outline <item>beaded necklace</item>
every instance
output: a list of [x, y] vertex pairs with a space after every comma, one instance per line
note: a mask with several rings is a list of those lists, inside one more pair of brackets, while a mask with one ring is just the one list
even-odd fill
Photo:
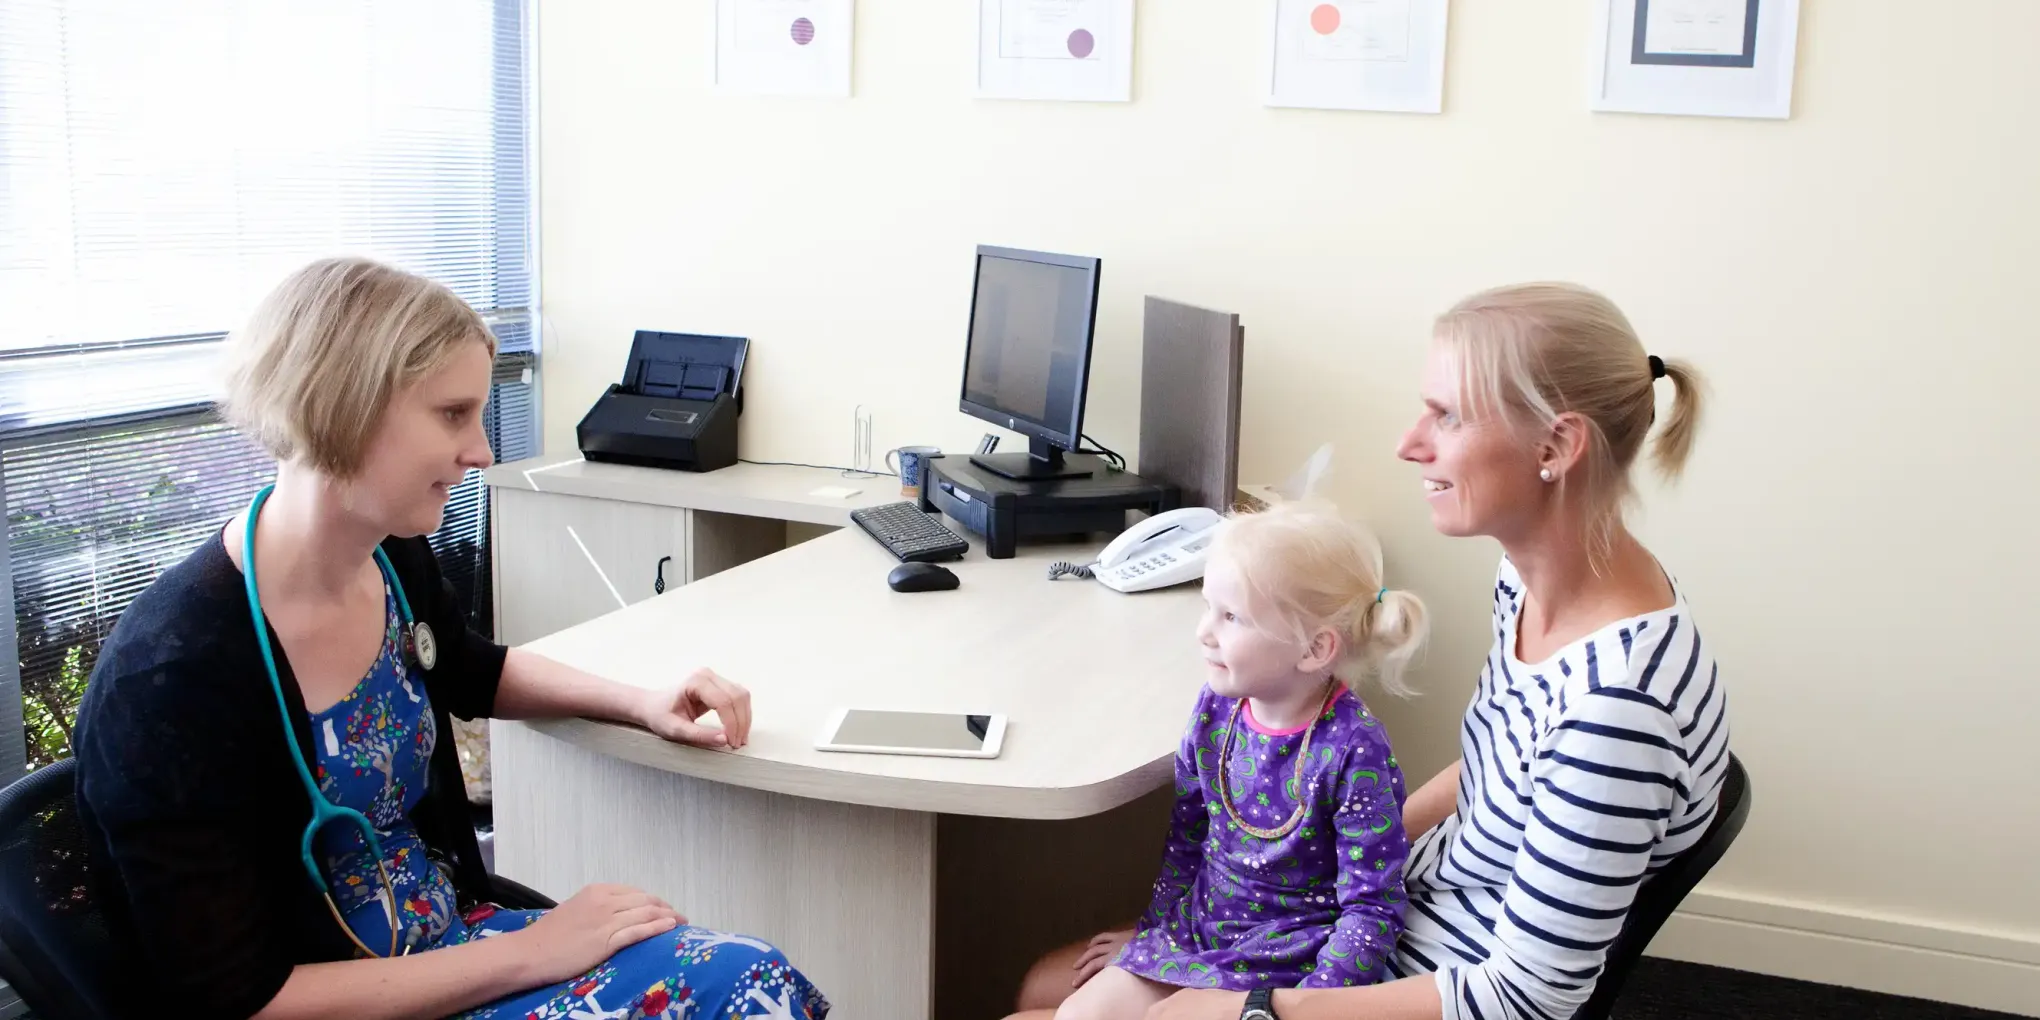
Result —
[[1221, 801], [1231, 821], [1245, 831], [1259, 838], [1272, 841], [1285, 837], [1300, 824], [1305, 814], [1307, 801], [1302, 784], [1303, 769], [1309, 758], [1310, 745], [1316, 726], [1336, 698], [1337, 682], [1335, 678], [1328, 682], [1326, 695], [1305, 731], [1301, 748], [1296, 759], [1295, 778], [1298, 802], [1290, 818], [1277, 829], [1265, 829], [1252, 825], [1241, 816], [1233, 802], [1227, 768], [1238, 727], [1240, 711], [1248, 699], [1242, 698], [1235, 702], [1228, 720], [1226, 736], [1218, 762], [1218, 780]]

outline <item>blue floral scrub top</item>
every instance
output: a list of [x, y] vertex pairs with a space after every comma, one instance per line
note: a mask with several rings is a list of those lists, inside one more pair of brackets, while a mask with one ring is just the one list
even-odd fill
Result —
[[[365, 678], [340, 703], [310, 716], [317, 751], [315, 777], [329, 801], [361, 811], [376, 828], [397, 902], [398, 950], [429, 951], [515, 930], [535, 922], [544, 912], [498, 910], [486, 905], [461, 915], [450, 877], [427, 858], [427, 848], [407, 816], [423, 796], [437, 733], [425, 685], [410, 676], [395, 598], [386, 588], [386, 629], [382, 650]], [[738, 1017], [825, 1020], [830, 1009], [825, 997], [777, 949], [759, 940], [685, 925], [627, 948], [575, 980], [518, 994], [468, 1012], [463, 1017], [547, 1020], [577, 1016], [672, 1020]], [[321, 831], [317, 846], [339, 910], [361, 943], [380, 954], [388, 950], [391, 932], [383, 879], [359, 832], [341, 823]]]

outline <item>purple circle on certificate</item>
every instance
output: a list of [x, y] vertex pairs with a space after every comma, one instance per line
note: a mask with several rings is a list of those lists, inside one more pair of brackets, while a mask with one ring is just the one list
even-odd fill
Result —
[[803, 17], [796, 19], [791, 26], [791, 38], [797, 44], [803, 46], [810, 44], [814, 40], [815, 32], [813, 23], [807, 18]]
[[1070, 34], [1068, 38], [1068, 50], [1076, 59], [1084, 59], [1089, 57], [1095, 49], [1095, 38], [1088, 30], [1078, 29]]

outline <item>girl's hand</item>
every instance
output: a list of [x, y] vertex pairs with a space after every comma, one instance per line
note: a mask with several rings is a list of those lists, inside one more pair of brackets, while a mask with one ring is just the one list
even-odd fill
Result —
[[1094, 937], [1084, 951], [1072, 965], [1075, 972], [1072, 982], [1072, 988], [1080, 987], [1110, 964], [1124, 945], [1130, 940], [1135, 931], [1129, 929], [1120, 931], [1108, 931]]
[[518, 939], [540, 986], [581, 976], [622, 949], [687, 922], [666, 902], [636, 889], [615, 885], [590, 885], [510, 937]]
[[[746, 744], [751, 723], [750, 693], [742, 686], [719, 676], [712, 669], [700, 668], [690, 674], [677, 689], [646, 691], [637, 713], [640, 725], [668, 740], [700, 747], [738, 749]], [[712, 710], [722, 721], [721, 727], [703, 724], [698, 720]]]

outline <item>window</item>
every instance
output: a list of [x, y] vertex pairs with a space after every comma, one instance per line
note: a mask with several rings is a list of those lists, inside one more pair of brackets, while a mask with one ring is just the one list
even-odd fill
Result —
[[224, 330], [276, 280], [312, 257], [343, 251], [365, 251], [439, 278], [480, 310], [522, 308], [529, 305], [522, 10], [516, 0], [0, 0], [0, 296], [0, 350], [205, 335]]
[[162, 571], [194, 548], [274, 473], [268, 457], [229, 428], [200, 416], [186, 416], [143, 425], [79, 431], [11, 446], [0, 454], [0, 475], [8, 486], [8, 561], [12, 576], [27, 758], [31, 767], [67, 756], [71, 716], [95, 660], [98, 647], [125, 606]]
[[[215, 530], [274, 470], [265, 456], [211, 415], [217, 342], [279, 278], [311, 259], [340, 252], [372, 255], [441, 280], [488, 317], [501, 346], [486, 424], [499, 461], [535, 454], [538, 436], [528, 143], [527, 0], [0, 0], [0, 309], [0, 487], [9, 523], [0, 586], [0, 622], [17, 649], [0, 662], [0, 782], [66, 753], [70, 715], [102, 641], [133, 596]], [[434, 544], [480, 629], [491, 630], [486, 488], [473, 476], [456, 489]]]

